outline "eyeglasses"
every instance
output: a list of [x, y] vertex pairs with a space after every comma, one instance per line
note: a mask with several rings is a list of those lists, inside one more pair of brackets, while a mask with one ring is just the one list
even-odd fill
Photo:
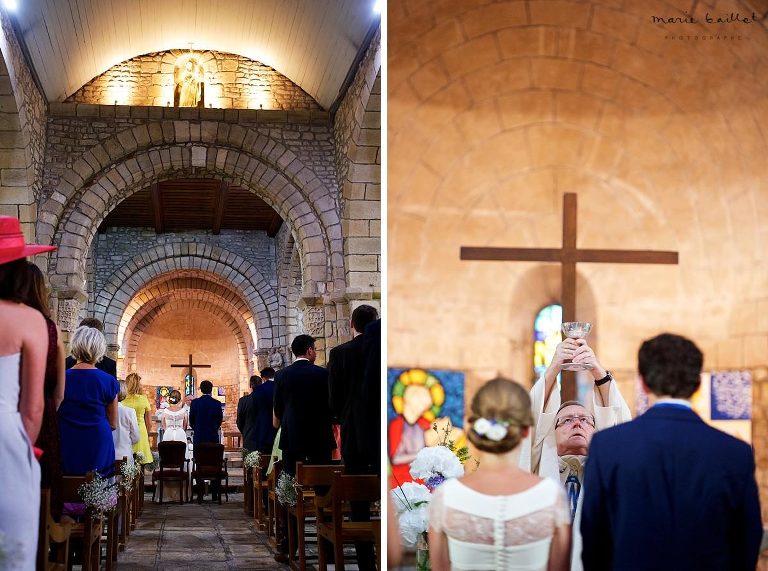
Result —
[[587, 424], [594, 428], [595, 426], [595, 420], [593, 416], [567, 416], [559, 418], [556, 422], [555, 427], [556, 428], [563, 426], [573, 426], [576, 421], [583, 425]]

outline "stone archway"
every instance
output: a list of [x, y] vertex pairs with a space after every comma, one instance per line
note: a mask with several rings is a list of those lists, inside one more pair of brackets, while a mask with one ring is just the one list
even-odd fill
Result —
[[174, 251], [173, 245], [160, 246], [135, 257], [112, 275], [97, 296], [94, 305], [94, 315], [103, 321], [108, 343], [116, 345], [120, 324], [131, 300], [154, 279], [175, 270], [198, 270], [214, 274], [226, 282], [247, 305], [254, 322], [259, 348], [269, 348], [273, 346], [273, 331], [278, 322], [277, 309], [278, 305], [276, 293], [254, 266], [238, 255], [222, 249], [198, 244], [185, 244], [187, 253], [181, 255]]
[[65, 171], [51, 197], [42, 204], [38, 228], [41, 237], [61, 246], [50, 262], [52, 284], [59, 290], [82, 290], [83, 260], [98, 226], [107, 214], [123, 199], [139, 189], [159, 181], [177, 177], [213, 177], [250, 189], [271, 205], [290, 226], [303, 260], [305, 287], [321, 295], [334, 286], [343, 287], [343, 269], [340, 219], [338, 215], [336, 189], [328, 186], [292, 151], [278, 141], [251, 129], [222, 122], [163, 121], [141, 125], [117, 134], [88, 150]]

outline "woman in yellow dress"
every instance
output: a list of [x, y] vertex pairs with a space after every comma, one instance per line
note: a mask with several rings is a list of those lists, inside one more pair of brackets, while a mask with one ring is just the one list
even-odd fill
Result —
[[149, 464], [153, 462], [153, 458], [148, 435], [151, 423], [150, 404], [145, 394], [143, 394], [141, 383], [141, 377], [136, 373], [130, 373], [126, 378], [126, 382], [128, 395], [122, 402], [123, 405], [131, 408], [136, 412], [139, 428], [140, 436], [139, 442], [133, 446], [134, 453], [143, 453], [142, 464]]

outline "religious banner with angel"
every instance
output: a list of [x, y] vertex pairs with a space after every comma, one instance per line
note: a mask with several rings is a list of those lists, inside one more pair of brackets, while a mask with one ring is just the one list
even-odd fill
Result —
[[412, 480], [409, 470], [410, 464], [422, 448], [439, 444], [441, 436], [449, 424], [454, 427], [449, 434], [459, 448], [467, 441], [462, 429], [464, 416], [464, 373], [455, 371], [412, 368], [389, 368], [388, 373], [388, 390], [390, 397], [388, 404], [388, 454], [392, 469], [392, 475], [397, 484]]

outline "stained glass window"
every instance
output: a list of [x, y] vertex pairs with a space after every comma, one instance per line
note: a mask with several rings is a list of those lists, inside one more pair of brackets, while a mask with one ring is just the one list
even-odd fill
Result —
[[534, 324], [534, 373], [537, 378], [545, 371], [553, 356], [557, 346], [561, 341], [562, 306], [558, 304], [553, 304], [547, 306], [540, 310], [535, 319]]

